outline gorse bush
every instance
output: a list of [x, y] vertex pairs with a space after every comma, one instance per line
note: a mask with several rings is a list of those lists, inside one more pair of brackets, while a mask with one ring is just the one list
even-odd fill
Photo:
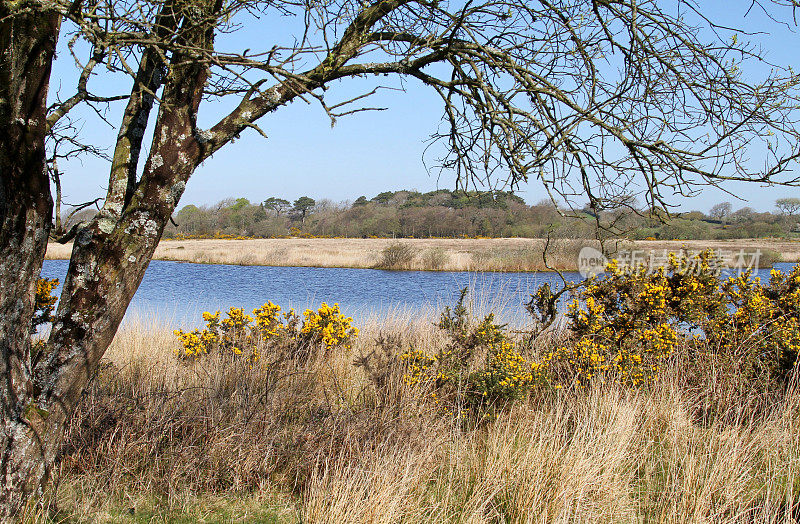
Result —
[[48, 323], [52, 321], [52, 314], [59, 297], [52, 294], [59, 284], [59, 279], [38, 278], [35, 295], [34, 312], [31, 329], [34, 334], [39, 326]]
[[[59, 284], [59, 280], [55, 279], [39, 278], [37, 282], [36, 290], [34, 298], [34, 313], [32, 317], [30, 330], [30, 334], [35, 336], [40, 326], [52, 322], [53, 318], [53, 314], [58, 297], [52, 294]], [[34, 337], [31, 348], [31, 357], [34, 362], [38, 361], [47, 351], [46, 341], [40, 337]]]
[[[601, 278], [589, 279], [578, 295], [569, 305], [567, 314], [572, 337], [543, 358], [551, 372], [562, 382], [569, 382], [581, 386], [598, 377], [604, 380], [609, 377], [634, 385], [651, 380], [661, 369], [663, 360], [671, 355], [678, 341], [678, 336], [670, 319], [674, 316], [669, 307], [673, 296], [665, 267], [650, 273], [645, 269], [627, 272], [618, 269], [613, 261], [607, 268], [608, 274]], [[706, 285], [717, 286], [718, 282], [714, 276]]]
[[741, 354], [740, 361], [751, 374], [765, 372], [783, 381], [797, 365], [800, 348], [800, 266], [796, 266], [789, 274], [773, 270], [768, 285], [761, 285], [759, 278], [753, 278], [748, 274], [730, 279], [722, 284], [720, 293], [729, 311], [727, 315], [719, 314], [709, 320], [706, 335], [712, 343], [712, 350], [729, 355]]
[[281, 314], [281, 306], [268, 302], [252, 311], [252, 315], [245, 314], [244, 309], [231, 307], [227, 313], [227, 318], [221, 318], [221, 312], [203, 312], [203, 318], [207, 327], [186, 332], [179, 330], [173, 331], [183, 345], [178, 356], [190, 360], [198, 360], [205, 355], [214, 354], [236, 358], [241, 357], [249, 359], [252, 364], [259, 360], [263, 346], [268, 343], [281, 346], [295, 356], [308, 354], [309, 349], [318, 348], [328, 351], [334, 348], [350, 348], [358, 333], [351, 317], [346, 317], [341, 313], [338, 303], [331, 306], [323, 302], [318, 310], [306, 309], [301, 320], [293, 309]]
[[304, 318], [300, 332], [301, 338], [314, 344], [320, 344], [327, 350], [338, 347], [350, 348], [359, 330], [352, 325], [353, 318], [344, 316], [340, 311], [337, 303], [332, 306], [322, 303], [321, 307], [316, 311], [308, 309], [304, 312]]
[[455, 306], [445, 308], [436, 326], [447, 335], [449, 342], [438, 352], [431, 354], [420, 348], [410, 348], [399, 356], [405, 367], [403, 379], [407, 385], [418, 388], [437, 402], [445, 405], [448, 412], [454, 407], [465, 407], [474, 411], [482, 412], [524, 397], [530, 389], [542, 379], [542, 368], [540, 364], [530, 362], [522, 355], [518, 343], [511, 339], [507, 333], [505, 326], [495, 323], [493, 314], [486, 315], [479, 323], [471, 322], [465, 302], [467, 293], [465, 288]]
[[[773, 269], [768, 285], [748, 272], [721, 281], [710, 251], [692, 257], [671, 255], [666, 266], [651, 270], [647, 268], [624, 269], [615, 261], [610, 262], [604, 275], [590, 278], [577, 287], [566, 313], [566, 333], [548, 348], [536, 338], [542, 328], [511, 336], [504, 326], [496, 324], [491, 313], [476, 324], [467, 313], [465, 289], [453, 309], [446, 307], [436, 325], [450, 340], [440, 351], [432, 352], [413, 346], [398, 356], [404, 367], [403, 381], [439, 402], [484, 410], [505, 405], [524, 397], [533, 389], [584, 388], [595, 382], [634, 386], [650, 384], [659, 376], [679, 347], [692, 362], [710, 358], [718, 365], [734, 368], [741, 377], [781, 384], [797, 369], [800, 346], [800, 265], [787, 274]], [[553, 321], [557, 297], [546, 284], [534, 293], [528, 309], [540, 323]]]
[[711, 353], [718, 359], [735, 361], [740, 370], [751, 375], [784, 380], [796, 365], [800, 343], [800, 266], [788, 274], [773, 270], [768, 285], [748, 272], [721, 281], [718, 276], [717, 265], [709, 251], [692, 257], [670, 256], [668, 264], [653, 271], [646, 268], [622, 269], [615, 260], [611, 262], [603, 276], [588, 279], [569, 306], [567, 314], [571, 337], [543, 358], [551, 377], [581, 386], [598, 379], [604, 381], [610, 379], [634, 385], [652, 381], [663, 368], [664, 362], [680, 344], [692, 355]]

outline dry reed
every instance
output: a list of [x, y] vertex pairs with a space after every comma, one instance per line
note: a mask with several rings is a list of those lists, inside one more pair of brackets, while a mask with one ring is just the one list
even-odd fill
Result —
[[[362, 323], [362, 335], [354, 350], [266, 367], [213, 357], [191, 365], [180, 364], [172, 352], [178, 347], [173, 334], [151, 322], [128, 322], [115, 339], [102, 369], [76, 415], [67, 440], [58, 480], [32, 521], [121, 521], [398, 522], [701, 522], [743, 523], [790, 522], [800, 516], [800, 395], [746, 383], [731, 366], [721, 370], [716, 362], [690, 364], [678, 354], [669, 370], [652, 387], [635, 389], [606, 385], [586, 391], [540, 392], [489, 423], [476, 425], [441, 413], [404, 384], [385, 338], [431, 349], [446, 343], [429, 318], [394, 317]], [[368, 354], [372, 367], [353, 364]]]
[[[399, 243], [408, 247], [414, 256], [402, 269], [419, 270], [471, 271], [542, 271], [549, 267], [560, 270], [576, 270], [579, 250], [586, 245], [596, 245], [595, 241], [558, 239], [553, 241], [548, 250], [548, 264], [544, 263], [542, 256], [546, 240], [515, 238], [493, 239], [310, 239], [292, 238], [285, 239], [209, 240], [166, 240], [161, 242], [155, 253], [155, 259], [197, 263], [278, 266], [337, 267], [369, 268], [380, 267], [384, 250], [391, 245]], [[720, 241], [641, 241], [624, 243], [623, 248], [645, 249], [660, 252], [664, 250], [675, 251], [685, 248], [698, 251], [709, 248], [726, 250], [753, 249], [769, 250], [780, 253], [784, 261], [800, 261], [800, 242], [772, 240], [742, 240]], [[57, 259], [68, 259], [71, 252], [71, 245], [49, 244], [46, 258]]]

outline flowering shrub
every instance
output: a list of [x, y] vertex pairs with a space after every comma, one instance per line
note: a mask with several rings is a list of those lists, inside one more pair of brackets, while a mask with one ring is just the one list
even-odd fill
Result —
[[[406, 371], [403, 377], [405, 383], [412, 386], [418, 385], [424, 380], [429, 379], [433, 377], [432, 372], [439, 359], [435, 356], [430, 355], [419, 349], [410, 349], [400, 355], [400, 360], [404, 362], [406, 366]], [[441, 374], [441, 377], [437, 373], [437, 378], [446, 378], [446, 374]]]
[[765, 286], [749, 272], [719, 281], [711, 251], [691, 257], [671, 255], [667, 266], [649, 272], [647, 268], [621, 269], [614, 260], [609, 264], [605, 275], [588, 279], [568, 308], [567, 316], [572, 337], [542, 358], [552, 379], [584, 386], [595, 379], [606, 380], [610, 378], [633, 386], [652, 381], [663, 368], [664, 362], [680, 343], [686, 345], [692, 354], [709, 351], [718, 356], [737, 355], [737, 363], [743, 371], [751, 373], [765, 372], [774, 377], [786, 377], [796, 364], [800, 342], [800, 266], [788, 274], [773, 270], [769, 284]]
[[740, 355], [738, 359], [744, 370], [752, 373], [765, 372], [776, 378], [785, 379], [797, 365], [800, 348], [800, 265], [787, 274], [776, 270], [771, 271], [769, 283], [763, 286], [759, 278], [752, 278], [749, 273], [722, 282], [721, 293], [730, 312], [710, 319], [706, 333], [713, 351], [731, 354], [735, 352]]
[[32, 325], [31, 330], [35, 333], [38, 326], [52, 321], [52, 316], [58, 297], [51, 294], [59, 284], [59, 279], [54, 279], [40, 278], [37, 282], [34, 305], [34, 315], [32, 319]]
[[473, 374], [470, 381], [474, 389], [473, 393], [481, 402], [503, 400], [517, 400], [523, 398], [530, 388], [543, 378], [541, 364], [536, 362], [529, 362], [515, 349], [513, 344], [507, 340], [503, 340], [494, 346], [490, 346], [489, 356], [486, 368]]
[[178, 356], [191, 360], [199, 360], [204, 354], [215, 353], [236, 358], [244, 356], [254, 363], [259, 360], [263, 346], [267, 343], [274, 343], [295, 349], [322, 346], [326, 351], [337, 347], [350, 348], [358, 333], [358, 329], [352, 325], [353, 319], [342, 315], [337, 304], [329, 306], [324, 302], [317, 311], [306, 310], [302, 324], [293, 309], [281, 314], [281, 307], [269, 301], [262, 306], [254, 309], [251, 315], [246, 314], [243, 309], [231, 307], [227, 313], [227, 318], [221, 318], [221, 312], [212, 313], [204, 311], [203, 318], [207, 327], [186, 332], [179, 330], [173, 331], [183, 345]]
[[450, 341], [444, 348], [435, 354], [429, 354], [418, 348], [411, 348], [398, 357], [405, 367], [403, 379], [407, 385], [421, 388], [438, 402], [463, 405], [481, 411], [525, 397], [528, 391], [542, 379], [542, 365], [528, 361], [522, 354], [517, 344], [509, 338], [504, 326], [495, 323], [493, 314], [489, 314], [476, 324], [470, 322], [464, 302], [467, 292], [465, 288], [453, 309], [447, 306], [436, 325], [447, 334]]
[[338, 304], [331, 306], [323, 302], [318, 311], [307, 309], [304, 313], [304, 320], [300, 332], [305, 339], [314, 344], [322, 344], [327, 351], [335, 347], [350, 348], [358, 333], [358, 329], [352, 325], [353, 319], [345, 316], [341, 313]]
[[[39, 327], [44, 324], [52, 322], [52, 315], [59, 297], [53, 295], [53, 292], [59, 284], [59, 279], [53, 279], [39, 278], [37, 282], [34, 300], [34, 313], [31, 321], [30, 334], [35, 335]], [[47, 351], [46, 341], [42, 338], [38, 337], [33, 338], [31, 348], [31, 358], [34, 363], [38, 361]]]
[[588, 279], [585, 286], [569, 305], [567, 314], [573, 337], [544, 357], [544, 362], [559, 382], [573, 382], [579, 386], [587, 384], [598, 376], [612, 376], [622, 382], [635, 385], [652, 380], [661, 369], [663, 360], [670, 356], [679, 340], [673, 321], [674, 316], [673, 284], [666, 269], [662, 267], [651, 273], [645, 269], [621, 270], [614, 261], [608, 265], [606, 277]]

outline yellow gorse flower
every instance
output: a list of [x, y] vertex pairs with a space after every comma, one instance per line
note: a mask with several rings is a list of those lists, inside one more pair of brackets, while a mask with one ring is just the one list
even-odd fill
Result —
[[281, 316], [281, 307], [270, 301], [252, 311], [252, 315], [246, 314], [242, 308], [231, 307], [223, 320], [220, 311], [202, 313], [203, 319], [206, 324], [205, 328], [186, 332], [179, 330], [173, 331], [181, 343], [182, 349], [178, 352], [182, 357], [198, 360], [205, 354], [213, 352], [234, 357], [247, 356], [252, 365], [260, 359], [262, 345], [274, 342], [297, 346], [318, 345], [327, 350], [337, 347], [350, 348], [358, 334], [358, 329], [352, 325], [353, 319], [342, 315], [337, 304], [328, 307], [324, 302], [318, 310], [306, 310], [302, 327], [298, 328], [299, 320], [292, 308]]
[[52, 293], [59, 284], [59, 279], [54, 279], [40, 278], [37, 281], [34, 299], [34, 315], [32, 321], [32, 328], [34, 332], [38, 325], [44, 324], [52, 320], [52, 314], [59, 297], [52, 295]]
[[747, 272], [721, 282], [715, 272], [715, 262], [710, 251], [690, 257], [671, 254], [668, 265], [651, 272], [646, 269], [622, 269], [613, 261], [608, 265], [606, 276], [590, 279], [569, 306], [567, 312], [574, 338], [544, 358], [553, 372], [583, 387], [597, 377], [610, 378], [634, 385], [651, 382], [663, 368], [663, 363], [681, 342], [691, 346], [707, 345], [719, 352], [734, 352], [744, 344], [752, 347], [753, 358], [772, 360], [766, 365], [779, 374], [788, 372], [797, 360], [800, 316], [800, 266], [787, 275], [773, 269], [768, 286]]
[[327, 349], [339, 346], [350, 348], [353, 340], [358, 336], [358, 329], [352, 325], [353, 318], [344, 316], [341, 312], [337, 302], [332, 307], [323, 302], [317, 311], [307, 309], [304, 313], [304, 319], [300, 333], [313, 342], [320, 343]]

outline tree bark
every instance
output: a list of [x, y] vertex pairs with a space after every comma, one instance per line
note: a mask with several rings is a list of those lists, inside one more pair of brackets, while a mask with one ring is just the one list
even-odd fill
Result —
[[36, 405], [32, 372], [30, 330], [36, 285], [44, 256], [52, 219], [52, 201], [46, 169], [45, 141], [46, 127], [46, 103], [51, 66], [61, 19], [55, 12], [29, 7], [25, 13], [12, 13], [13, 6], [4, 2], [0, 6], [0, 223], [0, 338], [0, 418], [0, 517], [4, 520], [17, 513], [28, 499], [42, 484], [48, 473], [47, 463], [41, 460], [45, 443], [40, 439], [39, 422], [45, 414]]
[[[83, 391], [112, 340], [190, 175], [202, 159], [202, 145], [197, 139], [196, 114], [208, 74], [208, 65], [177, 53], [172, 57], [149, 158], [139, 183], [134, 178], [139, 149], [137, 134], [143, 130], [151, 105], [150, 93], [159, 86], [158, 63], [147, 55], [134, 87], [133, 108], [120, 136], [122, 156], [116, 155], [106, 208], [77, 233], [58, 308], [45, 351], [37, 360], [31, 357], [30, 330], [35, 291], [51, 226], [52, 205], [45, 161], [46, 99], [50, 68], [59, 27], [59, 16], [49, 13], [19, 14], [0, 11], [0, 49], [4, 52], [0, 70], [0, 214], [3, 229], [0, 235], [0, 350], [0, 372], [5, 383], [0, 389], [2, 425], [0, 437], [0, 520], [12, 518], [40, 492], [57, 457], [67, 423]], [[187, 45], [211, 49], [214, 27], [197, 22], [185, 34]], [[221, 4], [213, 1], [205, 5], [201, 17], [218, 10]]]
[[205, 79], [205, 65], [193, 77], [169, 83], [165, 90], [148, 161], [141, 180], [118, 220], [102, 213], [76, 235], [70, 264], [48, 344], [48, 355], [35, 369], [36, 383], [40, 386], [39, 403], [48, 407], [50, 425], [58, 426], [68, 418], [114, 335], [135, 292], [139, 285], [168, 220], [175, 208], [200, 155], [200, 147], [193, 135], [194, 123], [193, 115], [200, 100]]
[[[171, 60], [170, 75], [163, 93], [150, 154], [140, 181], [134, 184], [128, 176], [111, 176], [120, 182], [110, 196], [114, 202], [77, 233], [59, 304], [44, 354], [35, 361], [31, 360], [29, 334], [35, 286], [40, 271], [49, 231], [52, 209], [45, 167], [43, 132], [32, 159], [17, 178], [3, 176], [3, 261], [0, 265], [3, 313], [15, 314], [16, 322], [1, 322], [3, 351], [3, 423], [2, 493], [0, 512], [5, 517], [13, 516], [43, 486], [59, 452], [67, 422], [115, 334], [129, 304], [142, 279], [165, 226], [178, 203], [190, 175], [202, 159], [202, 144], [197, 140], [196, 114], [208, 74], [208, 65], [177, 53]], [[213, 44], [213, 32], [201, 27], [188, 33], [189, 45], [204, 48]], [[40, 122], [44, 122], [45, 89], [41, 99]], [[205, 14], [221, 6], [214, 2], [206, 7]], [[152, 73], [152, 62], [142, 64]], [[145, 99], [142, 112], [150, 110]], [[49, 29], [57, 32], [57, 20]], [[3, 158], [15, 158], [9, 151]], [[132, 158], [126, 166], [136, 165]], [[128, 140], [125, 132], [119, 139]], [[138, 82], [134, 90], [142, 90]]]

